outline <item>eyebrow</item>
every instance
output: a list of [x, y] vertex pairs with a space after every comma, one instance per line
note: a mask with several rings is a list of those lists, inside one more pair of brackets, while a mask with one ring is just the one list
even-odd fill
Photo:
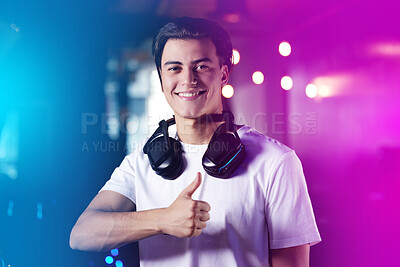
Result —
[[196, 64], [202, 62], [212, 62], [211, 59], [210, 59], [206, 57], [204, 58], [203, 58], [193, 61], [192, 64]]
[[[201, 62], [212, 62], [210, 58], [204, 57], [206, 58], [202, 58], [191, 62], [193, 64], [197, 64]], [[179, 61], [167, 61], [164, 65], [164, 66], [169, 65], [183, 65], [183, 63]]]

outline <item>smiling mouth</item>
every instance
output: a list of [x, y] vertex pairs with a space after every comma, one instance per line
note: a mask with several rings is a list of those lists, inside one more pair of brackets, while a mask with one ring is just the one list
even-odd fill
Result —
[[199, 91], [197, 92], [184, 92], [174, 93], [177, 95], [183, 97], [191, 97], [201, 95], [205, 93], [207, 91]]

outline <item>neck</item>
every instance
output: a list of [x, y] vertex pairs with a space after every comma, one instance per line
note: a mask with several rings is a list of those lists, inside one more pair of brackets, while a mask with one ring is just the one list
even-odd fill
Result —
[[205, 144], [209, 143], [215, 131], [224, 121], [217, 121], [208, 116], [204, 116], [199, 118], [192, 119], [184, 118], [177, 116], [175, 118], [176, 123], [177, 131], [179, 138], [183, 143], [199, 145]]

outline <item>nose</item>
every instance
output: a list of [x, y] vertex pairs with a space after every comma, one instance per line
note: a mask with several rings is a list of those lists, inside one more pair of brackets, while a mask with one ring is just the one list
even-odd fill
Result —
[[184, 70], [182, 74], [182, 86], [189, 87], [195, 87], [197, 84], [197, 78], [195, 72], [192, 70]]

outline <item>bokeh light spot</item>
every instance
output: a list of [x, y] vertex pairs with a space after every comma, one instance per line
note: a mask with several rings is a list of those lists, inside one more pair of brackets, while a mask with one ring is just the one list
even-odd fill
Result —
[[231, 98], [234, 94], [234, 88], [230, 85], [225, 85], [222, 89], [222, 95], [226, 98]]
[[293, 81], [291, 77], [289, 76], [284, 76], [283, 78], [282, 76], [281, 82], [281, 86], [284, 90], [288, 90], [292, 89], [293, 85]]
[[239, 22], [241, 18], [240, 14], [236, 13], [231, 13], [229, 14], [225, 14], [223, 17], [223, 18], [226, 22], [233, 23], [237, 23]]
[[318, 93], [318, 89], [316, 85], [312, 84], [308, 84], [306, 87], [306, 95], [310, 98], [314, 98], [316, 97]]
[[291, 53], [291, 45], [287, 42], [281, 42], [279, 46], [279, 52], [282, 56], [286, 56], [285, 57], [290, 55]]
[[119, 250], [118, 249], [115, 249], [111, 250], [111, 255], [114, 256], [118, 256], [119, 252]]
[[257, 71], [253, 73], [252, 78], [253, 82], [256, 84], [262, 84], [264, 81], [264, 76], [262, 72], [258, 71]]
[[240, 53], [237, 51], [239, 50], [233, 49], [232, 54], [233, 52], [233, 64], [235, 65], [239, 63], [240, 59]]
[[112, 264], [114, 260], [112, 256], [106, 256], [105, 258], [105, 262], [108, 264]]

